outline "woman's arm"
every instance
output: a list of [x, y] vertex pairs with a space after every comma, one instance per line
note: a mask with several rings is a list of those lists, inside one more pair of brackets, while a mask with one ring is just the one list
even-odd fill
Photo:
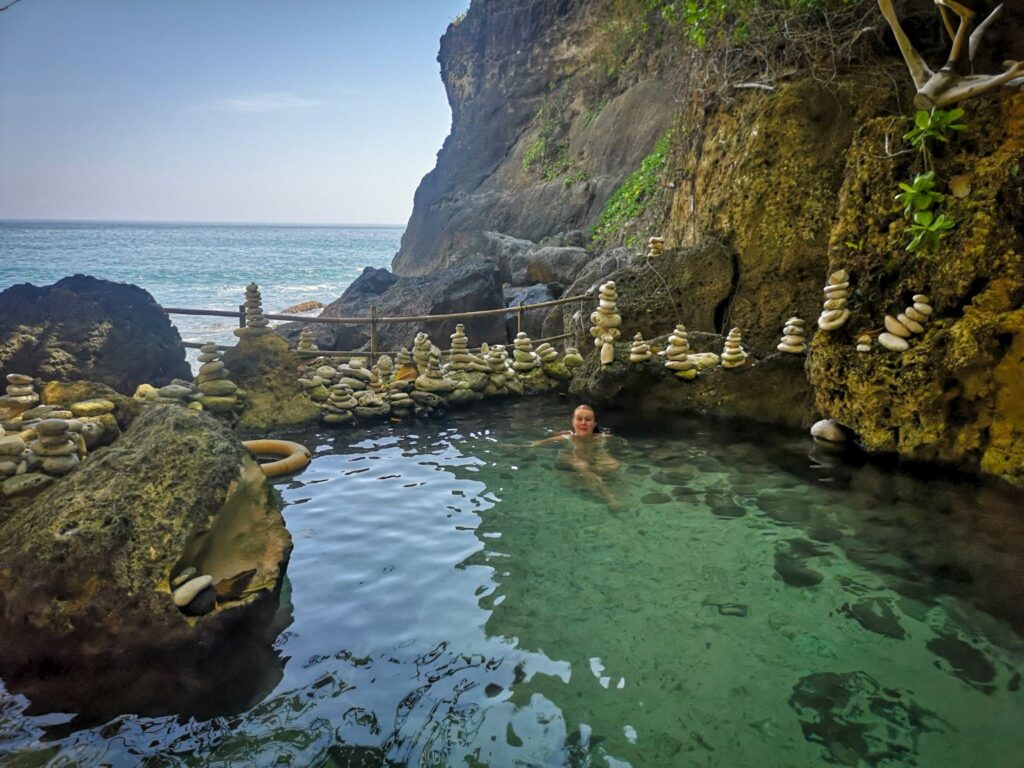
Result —
[[536, 447], [544, 445], [551, 444], [571, 438], [572, 433], [567, 431], [532, 443], [531, 442], [530, 447]]

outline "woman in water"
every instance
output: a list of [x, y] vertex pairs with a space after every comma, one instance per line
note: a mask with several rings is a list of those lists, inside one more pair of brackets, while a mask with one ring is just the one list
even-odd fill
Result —
[[571, 421], [572, 429], [534, 443], [535, 446], [556, 443], [564, 444], [565, 448], [560, 459], [578, 474], [584, 485], [605, 499], [610, 509], [617, 509], [619, 504], [606, 485], [603, 478], [620, 467], [620, 462], [607, 452], [607, 434], [598, 430], [594, 408], [588, 405], [580, 405], [574, 410]]

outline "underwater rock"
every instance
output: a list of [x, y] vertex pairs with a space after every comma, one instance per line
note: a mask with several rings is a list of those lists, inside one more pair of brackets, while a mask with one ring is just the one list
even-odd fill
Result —
[[663, 493], [657, 492], [653, 492], [644, 495], [641, 499], [641, 502], [645, 504], [663, 504], [672, 501], [671, 497]]
[[993, 663], [982, 651], [954, 636], [941, 634], [925, 643], [928, 650], [948, 663], [953, 674], [965, 682], [982, 690], [989, 690], [989, 684], [994, 681], [997, 671]]
[[839, 609], [841, 613], [855, 620], [865, 629], [879, 635], [900, 640], [905, 639], [906, 633], [900, 624], [895, 612], [886, 599], [876, 597], [862, 599], [852, 604], [846, 603]]
[[788, 702], [799, 718], [804, 735], [809, 742], [819, 744], [826, 751], [825, 760], [842, 765], [877, 765], [893, 762], [906, 766], [917, 766], [918, 743], [928, 732], [945, 732], [947, 725], [933, 713], [919, 706], [907, 692], [880, 684], [868, 674], [859, 671], [846, 673], [814, 673], [801, 678], [794, 687]]

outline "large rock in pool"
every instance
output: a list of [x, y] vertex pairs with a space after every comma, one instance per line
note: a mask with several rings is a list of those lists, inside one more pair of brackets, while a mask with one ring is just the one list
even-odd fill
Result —
[[25, 373], [46, 380], [84, 379], [105, 384], [122, 393], [131, 395], [140, 383], [165, 384], [173, 378], [191, 378], [178, 332], [149, 293], [136, 286], [106, 281], [82, 275], [74, 275], [49, 286], [39, 287], [29, 284], [15, 285], [0, 293], [0, 371]]
[[[174, 406], [154, 406], [136, 419], [114, 446], [96, 451], [80, 467], [23, 506], [0, 508], [0, 673], [9, 690], [26, 694], [37, 708], [78, 712], [85, 721], [101, 721], [120, 712], [156, 713], [177, 712], [207, 713], [243, 708], [280, 679], [280, 663], [272, 649], [280, 584], [291, 547], [276, 495], [272, 494], [259, 467], [234, 434], [210, 416]], [[241, 574], [246, 583], [205, 615], [194, 617], [174, 604], [170, 582], [187, 577], [191, 568], [220, 585]]]

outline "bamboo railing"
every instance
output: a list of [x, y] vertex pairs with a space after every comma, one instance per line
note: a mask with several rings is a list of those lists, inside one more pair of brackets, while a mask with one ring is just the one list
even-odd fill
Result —
[[[346, 357], [369, 356], [371, 364], [382, 354], [395, 355], [398, 351], [381, 351], [377, 349], [378, 326], [385, 324], [418, 323], [440, 320], [454, 320], [466, 318], [516, 314], [517, 333], [522, 331], [524, 314], [528, 311], [593, 299], [588, 293], [549, 301], [492, 309], [433, 315], [399, 316], [377, 316], [377, 305], [371, 305], [369, 317], [330, 318], [320, 317], [297, 317], [293, 315], [273, 314], [262, 314], [265, 319], [305, 323], [317, 323], [347, 325], [370, 325], [370, 352], [333, 350], [295, 351], [301, 357]], [[237, 311], [166, 307], [161, 307], [163, 313], [199, 316], [234, 317], [238, 319], [240, 327], [245, 327], [245, 316], [244, 305], [240, 305]], [[550, 342], [572, 337], [572, 333], [531, 340], [535, 343]], [[200, 348], [203, 344], [194, 342], [182, 342], [185, 348]], [[228, 349], [226, 345], [218, 345], [218, 349]], [[478, 346], [472, 351], [480, 351]]]

